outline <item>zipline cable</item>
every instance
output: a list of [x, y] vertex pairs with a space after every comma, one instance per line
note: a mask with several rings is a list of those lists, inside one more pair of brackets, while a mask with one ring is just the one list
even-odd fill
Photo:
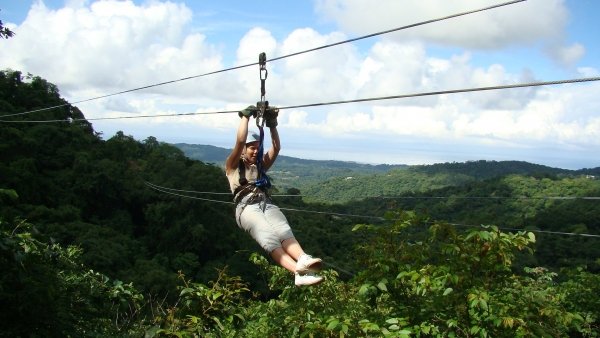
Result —
[[128, 119], [144, 118], [167, 117], [177, 117], [184, 116], [201, 115], [222, 114], [226, 114], [237, 113], [240, 111], [236, 110], [237, 111], [220, 111], [206, 112], [184, 113], [156, 114], [158, 115], [143, 115], [121, 116], [113, 117], [91, 118], [79, 118], [75, 119], [73, 118], [53, 120], [0, 120], [0, 122], [19, 123], [48, 123], [65, 122], [69, 123], [83, 121], [111, 120]]
[[[393, 221], [397, 219], [387, 219], [383, 217], [366, 215], [362, 215], [341, 213], [324, 212], [309, 210], [290, 208], [284, 208], [280, 207], [281, 210], [327, 215], [346, 217], [353, 217], [369, 219], [376, 219], [382, 221]], [[511, 231], [526, 231], [535, 233], [539, 233], [559, 235], [579, 236], [593, 238], [600, 238], [600, 235], [583, 233], [574, 233], [531, 229], [521, 229], [505, 227], [497, 227], [497, 229]], [[155, 190], [168, 194], [180, 197], [218, 203], [235, 205], [234, 202], [214, 200], [181, 194], [170, 191], [160, 186], [145, 181], [146, 185]], [[482, 225], [472, 225], [457, 223], [437, 221], [441, 223], [446, 223], [454, 226], [474, 228], [483, 227]], [[433, 221], [430, 221], [429, 224], [433, 224]]]
[[[384, 199], [495, 199], [513, 199], [536, 200], [600, 200], [600, 196], [372, 196], [367, 198], [375, 199], [379, 198]], [[164, 190], [188, 193], [208, 195], [231, 195], [231, 192], [219, 192], [201, 191], [178, 189], [170, 188], [156, 185], [146, 181], [145, 183]], [[281, 197], [306, 197], [306, 195], [296, 194], [273, 194], [270, 196]]]
[[[200, 191], [170, 188], [156, 185], [150, 182], [144, 181], [146, 184], [154, 187], [169, 191], [178, 192], [197, 194], [204, 195], [226, 195], [230, 196], [233, 194], [230, 192], [222, 192]], [[299, 196], [301, 195], [285, 194], [271, 194], [271, 196], [280, 197], [294, 197]]]
[[600, 197], [594, 196], [530, 196], [532, 197], [526, 196], [377, 196], [371, 198], [394, 199], [492, 199], [496, 200], [509, 199], [532, 200], [600, 200]]
[[[573, 233], [567, 232], [551, 231], [532, 229], [522, 229], [502, 227], [498, 227], [498, 229], [502, 230], [513, 231], [525, 231], [529, 232], [549, 234], [574, 236], [589, 237], [600, 238], [600, 235], [583, 233]], [[449, 224], [454, 226], [463, 227], [478, 227], [474, 225], [469, 225], [457, 223], [452, 223], [450, 222], [446, 224]], [[484, 226], [478, 226], [482, 228]]]
[[253, 63], [244, 65], [232, 67], [216, 71], [206, 73], [163, 82], [144, 86], [122, 91], [81, 100], [54, 106], [37, 109], [19, 113], [12, 114], [0, 115], [0, 118], [5, 117], [21, 115], [44, 111], [87, 102], [100, 99], [118, 95], [164, 85], [210, 75], [251, 66], [257, 65], [259, 63]]
[[272, 58], [268, 61], [274, 61], [286, 58], [331, 47], [347, 43], [358, 41], [364, 39], [373, 37], [398, 31], [406, 29], [424, 25], [449, 19], [467, 15], [488, 10], [493, 9], [526, 1], [527, 0], [515, 0], [478, 9], [455, 14], [450, 15], [443, 17], [438, 18], [424, 21], [400, 27], [379, 32], [370, 34], [363, 36], [342, 41], [335, 43], [329, 44], [319, 47], [314, 48], [299, 52], [294, 53], [279, 57]]
[[321, 106], [342, 104], [363, 102], [407, 98], [428, 96], [448, 94], [452, 94], [469, 92], [482, 91], [528, 87], [532, 87], [563, 84], [572, 83], [579, 83], [584, 82], [599, 81], [600, 77], [589, 77], [591, 78], [586, 78], [562, 80], [548, 81], [534, 82], [505, 85], [491, 86], [471, 88], [447, 90], [397, 95], [368, 98], [348, 100], [332, 101], [328, 102], [308, 104], [278, 107], [280, 109], [288, 109], [312, 107]]
[[213, 202], [217, 203], [234, 205], [236, 203], [229, 201], [223, 201], [204, 198], [182, 194], [164, 189], [161, 187], [148, 182], [145, 182], [146, 185], [151, 188], [157, 191], [171, 195], [186, 198], [205, 201], [209, 202]]
[[[288, 208], [279, 207], [279, 209], [286, 211], [304, 212], [309, 213], [335, 216], [346, 217], [368, 218], [372, 219], [385, 220], [383, 217], [373, 216], [360, 215], [344, 213], [340, 213], [324, 212], [300, 209]], [[146, 182], [146, 185], [155, 190], [168, 194], [181, 197], [211, 202], [216, 202], [218, 203], [235, 205], [235, 203], [230, 201], [223, 201], [215, 200], [182, 194], [176, 192], [170, 191], [161, 187], [148, 182]]]
[[[470, 92], [509, 89], [528, 87], [534, 87], [554, 85], [600, 81], [600, 77], [589, 77], [591, 78], [567, 79], [563, 80], [545, 81], [524, 83], [504, 85], [479, 87], [416, 93], [377, 97], [325, 102], [286, 106], [278, 107], [280, 110], [343, 104], [373, 101], [419, 97]], [[177, 113], [168, 114], [148, 115], [111, 117], [91, 118], [71, 119], [49, 120], [0, 120], [0, 122], [15, 123], [46, 123], [65, 122], [88, 121], [126, 119], [140, 118], [184, 116], [199, 115], [236, 113], [240, 111], [215, 111], [213, 112]]]
[[[516, 0], [490, 6], [483, 8], [455, 14], [435, 19], [428, 20], [400, 27], [358, 37], [298, 52], [293, 53], [267, 60], [267, 62], [275, 61], [311, 52], [360, 40], [398, 31], [423, 25], [458, 17], [485, 11], [526, 1], [527, 0]], [[68, 106], [109, 97], [146, 89], [174, 83], [225, 72], [253, 66], [260, 64], [256, 61], [255, 63], [240, 65], [219, 70], [158, 83], [148, 85], [104, 95], [94, 97], [60, 105], [53, 106], [14, 114], [0, 115], [0, 118], [28, 114]]]

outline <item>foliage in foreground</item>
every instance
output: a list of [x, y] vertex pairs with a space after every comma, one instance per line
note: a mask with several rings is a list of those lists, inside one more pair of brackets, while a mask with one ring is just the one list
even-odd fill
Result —
[[49, 240], [39, 239], [40, 235], [33, 226], [25, 222], [9, 223], [0, 220], [0, 268], [3, 272], [0, 276], [0, 324], [1, 336], [14, 337], [51, 337], [58, 336], [89, 337], [124, 336], [142, 329], [132, 320], [140, 317], [144, 297], [130, 284], [114, 281], [102, 274], [86, 268], [80, 262], [81, 249], [71, 246], [65, 248]]
[[[535, 239], [534, 234], [523, 232], [513, 234], [503, 233], [493, 226], [460, 233], [447, 224], [434, 223], [424, 232], [423, 222], [412, 214], [398, 213], [394, 222], [387, 226], [357, 225], [354, 230], [368, 233], [369, 239], [356, 251], [364, 268], [349, 282], [341, 282], [334, 270], [324, 271], [326, 281], [315, 288], [297, 288], [291, 285], [291, 277], [282, 269], [255, 255], [251, 259], [262, 268], [271, 288], [278, 296], [267, 301], [249, 300], [242, 302], [240, 296], [247, 291], [239, 280], [224, 276], [210, 289], [199, 284], [182, 290], [181, 299], [188, 304], [205, 304], [192, 315], [186, 312], [188, 305], [182, 306], [178, 315], [163, 320], [159, 325], [162, 329], [152, 332], [159, 336], [332, 337], [361, 336], [410, 337], [530, 337], [597, 336], [599, 311], [597, 296], [599, 277], [580, 270], [563, 283], [558, 283], [558, 275], [543, 268], [530, 268], [517, 275], [511, 268], [517, 251], [530, 251]], [[207, 309], [217, 309], [221, 312], [199, 317]]]
[[260, 270], [270, 289], [270, 296], [252, 293], [244, 281], [221, 270], [217, 278], [206, 285], [189, 280], [181, 273], [178, 297], [173, 304], [143, 296], [131, 285], [109, 280], [106, 276], [88, 269], [80, 263], [80, 249], [73, 247], [64, 248], [39, 234], [34, 227], [25, 222], [9, 223], [0, 221], [0, 267], [4, 273], [0, 276], [1, 332], [10, 336], [76, 336], [80, 337], [129, 336], [164, 337], [351, 337], [562, 337], [567, 336], [598, 337], [600, 275], [588, 273], [582, 268], [558, 274], [542, 268], [528, 268], [522, 275], [513, 271], [512, 264], [518, 251], [530, 251], [535, 239], [532, 233], [504, 233], [492, 226], [460, 233], [450, 225], [423, 220], [410, 213], [397, 212], [389, 215], [394, 218], [388, 225], [356, 225], [354, 231], [365, 239], [352, 257], [359, 257], [362, 268], [347, 282], [342, 281], [333, 269], [323, 271], [327, 281], [318, 286], [306, 288], [293, 287], [290, 273], [270, 263], [262, 255], [252, 254], [251, 260]]

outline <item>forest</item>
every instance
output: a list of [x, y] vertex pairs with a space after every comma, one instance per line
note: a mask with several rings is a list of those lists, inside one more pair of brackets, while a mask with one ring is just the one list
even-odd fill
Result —
[[[56, 86], [40, 77], [11, 70], [0, 71], [0, 264], [4, 274], [0, 275], [0, 337], [458, 337], [598, 337], [600, 325], [600, 199], [600, 182], [597, 168], [570, 171], [517, 162], [477, 162], [387, 168], [379, 172], [321, 178], [320, 182], [276, 187], [275, 192], [288, 194], [277, 199], [305, 250], [325, 259], [325, 283], [309, 288], [293, 287], [293, 277], [270, 259], [235, 223], [230, 195], [188, 196], [166, 193], [172, 191], [227, 193], [229, 188], [220, 164], [188, 157], [181, 149], [152, 137], [139, 141], [122, 131], [106, 138], [95, 131], [81, 110], [62, 99]], [[19, 113], [47, 107], [57, 107], [30, 114]], [[32, 120], [61, 120], [53, 123], [33, 123]], [[176, 190], [158, 191], [154, 185]]]

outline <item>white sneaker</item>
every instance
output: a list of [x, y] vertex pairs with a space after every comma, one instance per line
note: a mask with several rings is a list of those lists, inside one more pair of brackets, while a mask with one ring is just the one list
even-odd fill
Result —
[[315, 285], [320, 283], [323, 281], [323, 277], [312, 274], [304, 274], [302, 275], [298, 273], [295, 273], [295, 285], [298, 286], [304, 286]]
[[319, 258], [314, 258], [308, 254], [304, 254], [298, 258], [296, 266], [296, 272], [302, 274], [306, 273], [310, 271], [317, 272], [321, 270], [322, 266], [322, 260]]

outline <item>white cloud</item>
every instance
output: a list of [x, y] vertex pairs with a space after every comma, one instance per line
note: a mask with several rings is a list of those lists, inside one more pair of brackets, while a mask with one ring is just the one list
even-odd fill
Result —
[[[541, 39], [552, 39], [561, 33], [567, 19], [567, 11], [562, 0], [530, 0], [485, 11], [401, 31], [392, 37], [398, 41], [414, 39], [447, 45], [452, 45], [471, 48], [500, 48], [508, 45], [530, 43]], [[404, 26], [428, 20], [446, 17], [450, 15], [488, 7], [495, 4], [501, 4], [501, 1], [492, 2], [485, 0], [457, 1], [433, 0], [426, 1], [414, 0], [397, 1], [393, 0], [382, 0], [375, 3], [367, 0], [318, 0], [316, 4], [317, 11], [326, 19], [334, 21], [345, 31], [357, 34], [365, 34]]]
[[276, 41], [270, 32], [262, 28], [257, 27], [252, 29], [241, 38], [237, 52], [238, 64], [246, 64], [258, 62], [259, 54], [263, 52], [269, 56], [271, 56], [276, 47]]
[[[351, 85], [358, 68], [357, 51], [350, 45], [346, 44], [313, 52], [296, 55], [268, 65], [273, 68], [273, 78], [269, 85], [277, 89], [278, 95], [274, 97], [281, 100], [285, 99], [290, 104], [300, 104], [310, 102], [318, 102], [345, 99], [354, 96]], [[336, 32], [329, 34], [321, 34], [309, 27], [292, 31], [280, 44], [278, 50], [278, 56], [288, 55], [313, 48], [345, 40], [345, 36]]]
[[585, 52], [585, 47], [578, 43], [576, 43], [569, 46], [563, 46], [559, 45], [557, 46], [551, 45], [546, 48], [547, 52], [554, 60], [560, 64], [568, 67], [574, 64], [578, 61], [584, 56]]
[[[272, 54], [276, 47], [276, 41], [270, 32], [262, 28], [253, 28], [243, 36], [239, 43], [237, 51], [237, 59], [236, 64], [243, 65], [255, 63], [259, 61], [259, 54], [264, 52], [269, 58]], [[258, 101], [261, 94], [260, 89], [260, 77], [257, 65], [254, 67], [241, 69], [236, 76], [236, 83], [232, 83], [232, 87], [229, 91], [235, 93], [238, 99], [245, 99], [249, 104]], [[271, 82], [268, 75], [267, 73], [267, 81]]]
[[[417, 41], [430, 45], [464, 48], [477, 51], [502, 50], [509, 47], [541, 48], [542, 52], [562, 66], [571, 66], [585, 54], [585, 46], [580, 43], [568, 43], [565, 39], [565, 32], [569, 19], [569, 13], [564, 0], [529, 0], [522, 2], [503, 6], [402, 30], [398, 32], [384, 35], [382, 39], [389, 39], [400, 42]], [[424, 1], [416, 0], [397, 1], [393, 0], [381, 0], [376, 3], [366, 0], [317, 0], [316, 5], [317, 12], [324, 18], [337, 24], [343, 31], [358, 35], [369, 34], [437, 19], [445, 18], [450, 15], [468, 12], [504, 3], [500, 1], [491, 2], [487, 0], [455, 1], [435, 0]]]
[[[540, 75], [527, 71], [515, 73], [498, 61], [481, 65], [468, 50], [452, 49], [452, 53], [432, 55], [427, 43], [449, 43], [457, 46], [487, 49], [530, 43], [537, 48], [540, 42], [557, 47], [550, 50], [561, 63], [571, 65], [584, 55], [585, 48], [579, 44], [563, 45], [565, 10], [563, 0], [529, 1], [454, 20], [451, 25], [439, 23], [357, 45], [346, 44], [267, 63], [266, 97], [273, 105], [285, 106], [527, 82]], [[26, 20], [16, 28], [18, 36], [4, 41], [0, 54], [0, 64], [38, 75], [59, 86], [62, 96], [73, 101], [224, 69], [222, 48], [210, 43], [205, 35], [195, 32], [192, 11], [183, 4], [152, 2], [139, 6], [130, 1], [105, 0], [96, 2], [78, 1], [58, 10], [50, 10], [41, 5], [33, 6]], [[364, 140], [362, 146], [375, 148], [385, 153], [378, 143], [394, 145], [398, 142], [422, 142], [421, 152], [433, 151], [424, 145], [437, 143], [441, 155], [443, 145], [459, 142], [476, 148], [481, 145], [502, 144], [505, 148], [537, 145], [594, 147], [600, 144], [600, 119], [594, 116], [600, 108], [597, 84], [589, 83], [576, 86], [525, 88], [411, 98], [285, 110], [280, 111], [280, 125], [285, 135], [301, 135], [298, 144], [310, 144], [319, 147], [334, 147], [339, 140]], [[259, 72], [257, 66], [179, 82], [82, 104], [79, 108], [89, 117], [198, 113], [239, 109], [259, 100]], [[489, 1], [380, 1], [376, 2], [320, 0], [318, 8], [347, 32], [367, 33], [465, 10], [489, 5]], [[205, 115], [98, 121], [93, 124], [106, 131], [125, 130], [126, 134], [164, 136], [179, 141], [225, 140], [227, 147], [239, 120], [236, 114], [211, 114]], [[287, 35], [277, 36], [263, 27], [253, 27], [239, 36], [234, 66], [257, 62], [259, 52], [266, 52], [269, 59], [345, 40], [345, 33], [335, 32], [322, 33], [312, 28], [291, 29]], [[579, 67], [578, 72], [586, 76], [597, 76], [598, 68]]]
[[412, 92], [415, 88], [423, 88], [422, 84], [425, 79], [424, 73], [426, 72], [426, 54], [422, 45], [418, 43], [408, 43], [378, 42], [371, 49], [367, 57], [362, 65], [360, 86], [358, 94], [362, 97], [394, 95], [400, 93]]
[[[600, 119], [593, 113], [600, 108], [599, 100], [592, 97], [597, 85], [577, 86], [572, 85], [567, 87], [547, 87], [527, 94], [528, 98], [518, 105], [501, 108], [497, 105], [491, 108], [480, 104], [487, 99], [473, 99], [482, 95], [478, 92], [473, 93], [442, 96], [431, 105], [427, 106], [405, 104], [381, 105], [377, 103], [367, 110], [354, 111], [340, 107], [332, 108], [326, 119], [318, 124], [312, 124], [312, 130], [327, 137], [343, 139], [352, 135], [369, 134], [380, 138], [411, 137], [426, 138], [430, 140], [456, 140], [474, 138], [484, 144], [516, 145], [520, 144], [595, 145], [600, 145]], [[508, 94], [507, 101], [514, 100]]]
[[597, 77], [600, 75], [600, 71], [598, 69], [591, 67], [581, 67], [577, 68], [577, 73], [581, 75], [583, 77]]
[[[52, 81], [60, 82], [61, 91], [71, 97], [70, 93], [88, 87], [110, 93], [123, 88], [132, 88], [179, 78], [192, 74], [198, 74], [221, 67], [220, 57], [214, 47], [206, 44], [201, 34], [186, 35], [182, 33], [191, 21], [192, 13], [185, 5], [168, 2], [153, 2], [143, 6], [137, 6], [131, 1], [95, 1], [86, 7], [77, 2], [58, 10], [50, 10], [40, 2], [32, 6], [25, 21], [17, 28], [18, 36], [7, 41], [8, 48], [0, 52], [0, 58], [6, 66], [36, 74]], [[166, 92], [166, 86], [145, 90], [151, 92]]]

